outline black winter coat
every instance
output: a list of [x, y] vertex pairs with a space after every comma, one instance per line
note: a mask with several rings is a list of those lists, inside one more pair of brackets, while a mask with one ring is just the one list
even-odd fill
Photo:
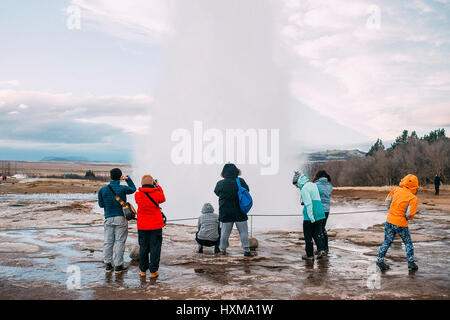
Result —
[[439, 187], [441, 183], [442, 180], [441, 179], [439, 176], [437, 176], [434, 178], [434, 182], [435, 186], [438, 186]]
[[[224, 222], [232, 222], [247, 221], [248, 219], [247, 214], [242, 212], [239, 205], [238, 190], [236, 179], [239, 175], [239, 171], [234, 164], [226, 164], [222, 172], [223, 180], [218, 181], [215, 188], [214, 192], [219, 198], [219, 221]], [[241, 186], [249, 191], [249, 188], [244, 179], [240, 178]]]

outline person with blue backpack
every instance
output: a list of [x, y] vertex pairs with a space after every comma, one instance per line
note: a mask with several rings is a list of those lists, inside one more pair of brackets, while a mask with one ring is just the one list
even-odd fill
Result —
[[326, 256], [323, 238], [323, 223], [325, 220], [325, 214], [317, 185], [311, 182], [305, 174], [300, 174], [299, 172], [295, 172], [293, 179], [293, 184], [301, 190], [301, 197], [303, 206], [303, 229], [305, 244], [305, 248], [306, 254], [302, 256], [302, 260], [314, 260], [314, 248], [313, 239], [316, 244], [318, 253], [316, 258], [320, 259]]
[[239, 177], [242, 173], [233, 163], [228, 163], [224, 165], [221, 175], [224, 178], [216, 184], [214, 192], [219, 198], [219, 220], [222, 224], [220, 242], [219, 247], [221, 255], [226, 255], [226, 250], [229, 246], [229, 237], [235, 224], [237, 228], [240, 236], [242, 247], [244, 251], [244, 256], [251, 257], [250, 245], [248, 235], [248, 218], [247, 214], [253, 204], [249, 192], [249, 188], [244, 179]]

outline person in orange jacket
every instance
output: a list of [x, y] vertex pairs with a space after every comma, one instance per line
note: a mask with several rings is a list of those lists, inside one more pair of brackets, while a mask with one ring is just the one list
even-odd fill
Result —
[[400, 181], [399, 187], [395, 187], [389, 194], [386, 199], [386, 203], [389, 211], [385, 225], [385, 239], [379, 250], [377, 261], [377, 265], [382, 272], [391, 268], [384, 261], [385, 256], [394, 239], [396, 234], [399, 234], [405, 246], [409, 270], [417, 270], [418, 268], [414, 259], [414, 250], [408, 226], [408, 221], [413, 219], [418, 210], [418, 199], [415, 195], [419, 186], [418, 185], [418, 179], [415, 175], [409, 174]]

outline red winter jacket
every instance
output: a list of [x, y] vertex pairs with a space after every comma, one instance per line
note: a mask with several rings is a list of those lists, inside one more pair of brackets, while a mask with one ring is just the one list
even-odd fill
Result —
[[146, 193], [148, 193], [155, 202], [159, 204], [165, 202], [165, 197], [162, 189], [159, 185], [155, 188], [147, 188], [140, 187], [138, 192], [135, 193], [135, 199], [138, 206], [137, 215], [137, 226], [138, 230], [154, 230], [163, 228], [164, 224], [161, 212], [159, 208], [147, 197]]

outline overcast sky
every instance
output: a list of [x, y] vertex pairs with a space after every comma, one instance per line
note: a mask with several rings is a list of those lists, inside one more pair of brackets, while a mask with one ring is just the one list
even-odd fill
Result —
[[[1, 0], [0, 8], [0, 159], [38, 160], [46, 156], [82, 156], [93, 160], [130, 161], [128, 152], [133, 146], [133, 136], [143, 134], [148, 130], [154, 101], [152, 93], [157, 85], [161, 70], [161, 40], [175, 34], [169, 0], [89, 0], [45, 1]], [[378, 138], [388, 141], [393, 140], [403, 129], [416, 130], [421, 135], [439, 127], [450, 128], [450, 0], [321, 1], [278, 0], [283, 9], [278, 15], [280, 42], [292, 55], [292, 78], [290, 89], [295, 101], [296, 113], [304, 124], [304, 130], [316, 130], [315, 139], [300, 140], [306, 151], [328, 148], [366, 148]], [[80, 29], [66, 27], [74, 11], [69, 8], [78, 8], [81, 14]]]

